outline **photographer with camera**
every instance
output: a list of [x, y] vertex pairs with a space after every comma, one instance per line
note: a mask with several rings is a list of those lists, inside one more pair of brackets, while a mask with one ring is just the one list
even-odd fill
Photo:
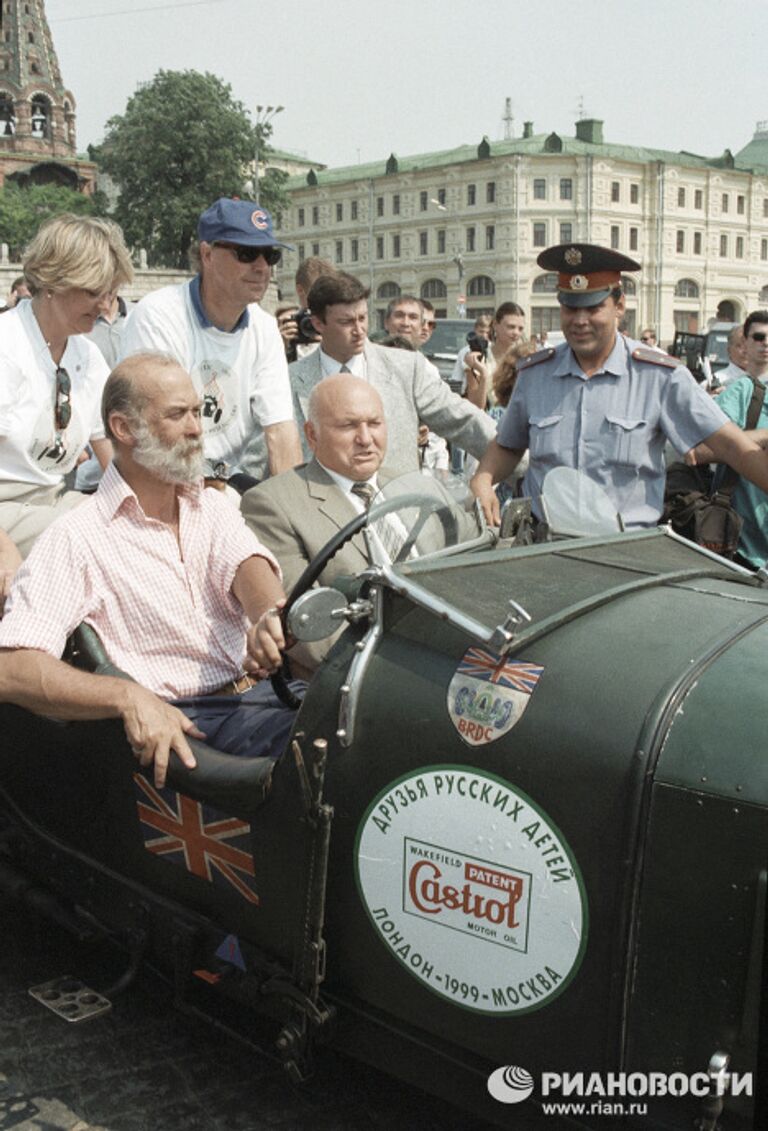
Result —
[[492, 320], [487, 314], [476, 318], [474, 330], [467, 335], [468, 346], [459, 353], [452, 378], [455, 383], [461, 382], [461, 393], [476, 406], [484, 409], [493, 402], [492, 381], [494, 371], [510, 346], [521, 340], [524, 332], [524, 312], [520, 306], [512, 301], [500, 304]]

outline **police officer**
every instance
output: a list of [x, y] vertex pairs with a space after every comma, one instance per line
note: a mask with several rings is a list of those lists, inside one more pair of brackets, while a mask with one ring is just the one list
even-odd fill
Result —
[[733, 425], [678, 361], [619, 334], [617, 328], [625, 310], [620, 273], [641, 270], [638, 263], [615, 251], [588, 244], [566, 244], [546, 249], [537, 259], [539, 267], [558, 273], [558, 297], [565, 343], [542, 350], [519, 362], [517, 382], [506, 413], [470, 484], [490, 523], [499, 523], [499, 504], [492, 486], [509, 477], [527, 448], [531, 457], [523, 485], [524, 493], [532, 498], [534, 514], [541, 519], [540, 498], [544, 477], [551, 468], [565, 465], [579, 470], [606, 490], [627, 529], [655, 526], [662, 512], [665, 475], [664, 446], [667, 439], [682, 454], [705, 438], [717, 461], [728, 463], [768, 492], [768, 454]]

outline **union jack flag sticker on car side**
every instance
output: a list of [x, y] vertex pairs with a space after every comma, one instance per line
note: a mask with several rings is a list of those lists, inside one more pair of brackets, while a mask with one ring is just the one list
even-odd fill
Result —
[[448, 687], [447, 703], [449, 714], [461, 738], [470, 746], [485, 745], [503, 736], [520, 720], [544, 670], [542, 665], [505, 658], [479, 646], [473, 646], [465, 652]]
[[225, 815], [168, 788], [157, 790], [141, 773], [135, 773], [134, 778], [137, 796], [137, 807], [145, 848], [151, 853], [183, 867], [189, 872], [214, 885], [236, 891], [247, 902], [258, 906], [260, 900], [254, 884], [255, 869], [249, 841], [250, 827], [247, 822]]

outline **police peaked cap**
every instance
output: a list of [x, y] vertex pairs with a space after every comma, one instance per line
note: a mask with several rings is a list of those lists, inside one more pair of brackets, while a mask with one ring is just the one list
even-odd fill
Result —
[[537, 257], [537, 264], [546, 270], [558, 272], [558, 287], [557, 296], [561, 305], [572, 307], [596, 306], [606, 299], [614, 288], [621, 284], [621, 272], [626, 271], [640, 271], [640, 265], [629, 257], [611, 249], [589, 244], [570, 243], [555, 246], [545, 250]]

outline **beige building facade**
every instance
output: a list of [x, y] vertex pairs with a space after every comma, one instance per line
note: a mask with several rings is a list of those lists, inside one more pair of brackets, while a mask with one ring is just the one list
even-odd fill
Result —
[[412, 157], [338, 169], [315, 169], [287, 181], [292, 204], [283, 218], [281, 234], [296, 250], [285, 255], [280, 280], [284, 294], [292, 294], [292, 276], [300, 259], [317, 254], [365, 280], [371, 287], [374, 324], [380, 324], [388, 299], [401, 292], [431, 299], [441, 317], [473, 316], [512, 299], [524, 307], [532, 334], [560, 328], [554, 276], [538, 269], [535, 258], [543, 248], [557, 243], [590, 242], [621, 250], [641, 263], [642, 271], [626, 278], [628, 332], [637, 334], [644, 325], [654, 327], [663, 343], [671, 342], [675, 329], [695, 330], [715, 320], [736, 321], [768, 301], [768, 123], [759, 123], [753, 140], [734, 157], [728, 150], [719, 158], [606, 144], [601, 120], [577, 121], [575, 137], [538, 134], [526, 122], [523, 137]]

